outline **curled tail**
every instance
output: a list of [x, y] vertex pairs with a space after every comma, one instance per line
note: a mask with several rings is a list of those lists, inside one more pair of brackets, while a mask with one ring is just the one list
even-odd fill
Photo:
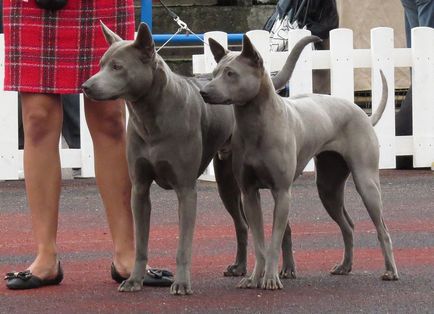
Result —
[[381, 118], [386, 106], [388, 98], [388, 87], [386, 79], [382, 70], [380, 70], [380, 73], [382, 82], [382, 86], [383, 90], [382, 91], [382, 95], [380, 103], [376, 111], [372, 114], [370, 118], [371, 122], [372, 125], [375, 126]]
[[276, 76], [272, 77], [272, 80], [275, 90], [278, 90], [284, 87], [291, 77], [292, 74], [299, 57], [306, 45], [313, 43], [323, 41], [319, 37], [315, 36], [308, 36], [303, 38], [295, 44], [288, 57], [282, 69]]

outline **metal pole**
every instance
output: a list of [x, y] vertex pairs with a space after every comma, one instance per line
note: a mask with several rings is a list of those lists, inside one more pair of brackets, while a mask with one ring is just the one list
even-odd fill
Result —
[[152, 31], [152, 0], [142, 0], [141, 5], [141, 21], [147, 23], [151, 31]]
[[[152, 32], [152, 0], [141, 0], [141, 21], [147, 23]], [[176, 43], [201, 43], [200, 39], [192, 35], [177, 35], [172, 38], [171, 42]], [[157, 44], [162, 44], [168, 40], [172, 35], [170, 34], [153, 34], [153, 38]], [[238, 42], [242, 42], [242, 34], [228, 34], [228, 43]], [[197, 34], [197, 35], [203, 39], [203, 34]]]
[[[193, 35], [178, 34], [171, 39], [171, 43], [176, 44], [188, 43], [193, 44], [202, 43], [200, 39]], [[162, 44], [164, 43], [171, 38], [172, 34], [155, 34], [154, 33], [153, 38], [156, 44]], [[243, 34], [239, 33], [241, 34], [228, 34], [228, 41], [229, 43], [242, 42], [242, 40]], [[196, 34], [203, 40], [203, 34]]]

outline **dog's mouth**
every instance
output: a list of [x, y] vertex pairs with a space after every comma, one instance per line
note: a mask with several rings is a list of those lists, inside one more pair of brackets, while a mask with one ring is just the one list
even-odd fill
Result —
[[92, 90], [87, 88], [84, 88], [82, 89], [85, 96], [90, 99], [96, 101], [100, 101], [115, 100], [121, 97], [117, 95], [105, 95], [101, 93], [96, 93]]
[[115, 95], [108, 97], [102, 97], [91, 95], [86, 94], [88, 93], [84, 93], [86, 96], [87, 97], [92, 100], [97, 101], [102, 101], [115, 100], [121, 97], [118, 96], [115, 96]]
[[201, 92], [201, 95], [204, 101], [209, 104], [230, 104], [232, 103], [231, 99], [227, 98], [228, 99], [219, 99], [219, 98], [205, 92]]

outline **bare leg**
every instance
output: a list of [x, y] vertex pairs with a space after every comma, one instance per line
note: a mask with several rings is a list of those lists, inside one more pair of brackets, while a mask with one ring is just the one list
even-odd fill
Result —
[[52, 95], [21, 93], [23, 123], [25, 140], [24, 151], [24, 160], [25, 182], [28, 201], [31, 212], [32, 225], [37, 247], [37, 257], [28, 269], [35, 275], [41, 278], [54, 278], [57, 273], [57, 255], [56, 238], [58, 222], [58, 213], [61, 176], [59, 150], [59, 141], [62, 123], [62, 109], [59, 96]]
[[131, 185], [128, 173], [126, 157], [125, 107], [123, 100], [98, 102], [85, 98], [85, 112], [94, 147], [96, 180], [106, 211], [109, 227], [114, 245], [114, 264], [119, 273], [123, 276], [128, 277], [133, 268], [135, 252], [134, 247], [134, 238], [132, 213], [130, 204], [131, 198]]

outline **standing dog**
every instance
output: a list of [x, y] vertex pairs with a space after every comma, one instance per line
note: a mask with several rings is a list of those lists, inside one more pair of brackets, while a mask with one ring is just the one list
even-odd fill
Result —
[[[271, 80], [263, 65], [263, 60], [248, 38], [244, 35], [242, 53], [238, 56], [228, 52], [215, 41], [210, 40], [211, 49], [218, 64], [214, 72], [214, 79], [200, 91], [206, 102], [213, 104], [234, 104], [236, 125], [232, 138], [232, 159], [235, 176], [241, 188], [245, 214], [253, 235], [256, 261], [252, 275], [242, 280], [238, 286], [242, 288], [282, 289], [282, 285], [277, 272], [278, 255], [288, 217], [292, 183], [300, 175], [310, 159], [315, 157], [316, 173], [316, 181], [321, 201], [330, 215], [339, 225], [343, 234], [346, 248], [343, 263], [336, 268], [337, 272], [347, 273], [351, 269], [353, 238], [353, 229], [344, 207], [344, 190], [347, 177], [352, 173], [356, 188], [362, 199], [375, 226], [385, 260], [386, 271], [381, 278], [385, 280], [398, 280], [398, 275], [393, 255], [391, 239], [383, 220], [378, 167], [379, 161], [378, 141], [373, 127], [381, 117], [387, 101], [387, 83], [382, 72], [383, 93], [379, 109], [369, 118], [357, 105], [342, 99], [325, 95], [303, 95], [287, 99], [279, 97], [273, 88], [280, 84]], [[265, 248], [262, 215], [259, 196], [259, 188], [267, 188], [271, 190], [275, 203], [271, 243], [267, 252]]]
[[[230, 142], [235, 122], [233, 110], [230, 106], [207, 106], [199, 93], [200, 87], [197, 81], [183, 77], [172, 72], [160, 56], [156, 53], [152, 36], [146, 24], [142, 23], [139, 27], [136, 41], [125, 41], [102, 24], [103, 32], [110, 46], [101, 60], [101, 70], [83, 84], [83, 90], [88, 97], [97, 100], [124, 98], [130, 114], [127, 132], [127, 154], [129, 170], [132, 183], [132, 207], [135, 225], [136, 251], [136, 259], [134, 268], [129, 279], [120, 284], [119, 291], [136, 291], [142, 289], [142, 280], [148, 259], [148, 245], [151, 207], [150, 198], [150, 185], [154, 181], [163, 188], [175, 190], [178, 198], [180, 235], [176, 261], [177, 265], [175, 280], [171, 288], [171, 294], [191, 294], [190, 272], [192, 240], [196, 215], [196, 180], [214, 157], [214, 167], [219, 193], [226, 208], [234, 220], [237, 239], [237, 252], [235, 264], [229, 266], [225, 274], [229, 276], [240, 276], [246, 273], [247, 224], [242, 209], [241, 194], [233, 174]], [[286, 222], [286, 232], [282, 246], [283, 258], [282, 277], [295, 277], [295, 269], [291, 246], [290, 227]], [[295, 53], [299, 55], [303, 49], [297, 49]]]

